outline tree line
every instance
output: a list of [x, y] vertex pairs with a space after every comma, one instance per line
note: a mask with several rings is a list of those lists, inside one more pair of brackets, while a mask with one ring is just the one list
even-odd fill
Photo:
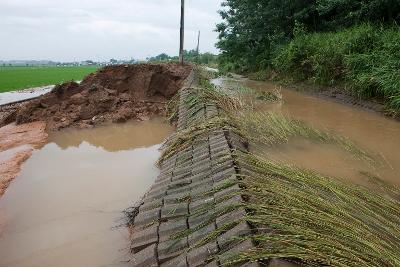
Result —
[[[211, 65], [216, 64], [218, 56], [208, 52], [204, 53], [199, 53], [198, 54], [196, 50], [184, 50], [184, 57], [185, 61], [190, 62], [206, 65]], [[175, 61], [176, 61], [180, 60], [178, 56], [169, 56], [169, 55], [165, 53], [163, 53], [159, 54], [159, 55], [147, 58], [148, 61], [153, 62]]]
[[281, 46], [287, 43], [300, 33], [305, 32], [316, 32], [339, 31], [364, 22], [391, 24], [400, 21], [400, 0], [394, 0], [227, 0], [222, 3], [222, 8], [219, 12], [223, 21], [217, 25], [217, 31], [219, 35], [217, 46], [221, 51], [221, 61], [227, 63], [234, 63], [239, 67], [250, 69], [255, 69], [268, 66], [274, 53]]
[[400, 0], [225, 0], [220, 11], [222, 22], [217, 25], [216, 30], [219, 34], [217, 46], [220, 50], [219, 65], [221, 70], [249, 73], [256, 79], [266, 79], [271, 77], [330, 86], [334, 86], [358, 97], [379, 99], [386, 103], [387, 111], [396, 116], [400, 116], [400, 41]]

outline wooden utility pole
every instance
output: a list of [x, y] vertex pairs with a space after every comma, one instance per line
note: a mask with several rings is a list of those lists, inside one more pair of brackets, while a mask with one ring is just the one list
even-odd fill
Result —
[[200, 40], [200, 36], [201, 32], [199, 30], [198, 34], [197, 47], [196, 51], [197, 49], [197, 63], [201, 63], [199, 62], [200, 60], [199, 50]]
[[184, 47], [184, 18], [185, 0], [181, 0], [181, 14], [180, 31], [180, 42], [179, 59], [181, 64], [183, 65], [184, 63], [184, 57], [183, 53]]

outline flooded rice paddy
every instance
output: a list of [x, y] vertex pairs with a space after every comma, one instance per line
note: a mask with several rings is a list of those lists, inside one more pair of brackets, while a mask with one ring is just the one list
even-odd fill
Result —
[[127, 266], [129, 241], [126, 227], [116, 227], [124, 223], [122, 211], [139, 200], [154, 181], [159, 171], [154, 165], [159, 156], [159, 148], [164, 139], [173, 132], [173, 128], [159, 118], [146, 122], [131, 122], [123, 124], [114, 124], [86, 130], [66, 130], [50, 135], [48, 144], [33, 153], [32, 157], [23, 165], [22, 172], [12, 183], [5, 194], [0, 200], [0, 266]]
[[214, 80], [214, 84], [229, 87], [248, 87], [259, 90], [267, 91], [280, 90], [283, 98], [283, 102], [271, 103], [263, 101], [258, 101], [254, 103], [256, 111], [277, 111], [303, 121], [319, 129], [329, 130], [351, 139], [358, 145], [373, 155], [379, 162], [375, 165], [361, 162], [342, 150], [332, 145], [319, 144], [303, 139], [292, 140], [288, 143], [271, 148], [264, 148], [262, 152], [268, 159], [317, 171], [326, 175], [343, 178], [354, 183], [368, 185], [368, 178], [365, 174], [366, 172], [394, 184], [400, 185], [400, 123], [396, 121], [371, 111], [364, 110], [332, 101], [319, 98], [299, 92], [293, 91], [269, 82], [259, 82], [242, 79], [230, 79], [221, 78]]

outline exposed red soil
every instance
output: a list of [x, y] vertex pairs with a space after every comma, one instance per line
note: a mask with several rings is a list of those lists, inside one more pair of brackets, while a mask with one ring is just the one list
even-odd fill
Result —
[[3, 195], [12, 180], [17, 176], [20, 171], [22, 163], [30, 157], [34, 149], [39, 148], [45, 143], [48, 136], [45, 131], [46, 125], [44, 122], [33, 122], [28, 124], [16, 125], [15, 123], [9, 124], [0, 128], [0, 196]]
[[69, 82], [56, 86], [52, 91], [33, 100], [7, 105], [0, 106], [0, 196], [4, 193], [9, 184], [19, 173], [23, 162], [31, 156], [33, 150], [42, 146], [47, 138], [46, 130], [57, 130], [68, 127], [74, 127], [85, 128], [107, 122], [122, 122], [132, 119], [145, 120], [154, 115], [165, 115], [165, 103], [175, 95], [182, 86], [185, 80], [192, 70], [192, 66], [188, 65], [183, 66], [174, 63], [166, 64], [148, 64], [109, 66], [89, 75], [79, 84], [75, 82]]
[[147, 64], [129, 65], [109, 66], [87, 76], [81, 83], [69, 82], [57, 86], [50, 92], [34, 100], [26, 102], [16, 111], [9, 114], [3, 119], [3, 125], [15, 120], [17, 124], [39, 121], [46, 121], [48, 130], [56, 130], [68, 127], [77, 127], [84, 128], [106, 122], [123, 122], [131, 119], [144, 120], [153, 115], [165, 115], [165, 104], [181, 87], [185, 79], [193, 68], [189, 65], [182, 66], [173, 62], [167, 64]]

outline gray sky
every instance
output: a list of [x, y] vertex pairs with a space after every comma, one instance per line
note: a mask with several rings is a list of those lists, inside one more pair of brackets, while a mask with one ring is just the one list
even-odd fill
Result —
[[[132, 57], [141, 59], [164, 52], [173, 55], [178, 55], [179, 39], [180, 0], [0, 0], [0, 60], [23, 59], [39, 60], [44, 59], [66, 61], [70, 61], [90, 59], [97, 60], [107, 60], [111, 58], [128, 59]], [[222, 0], [186, 0], [186, 14], [185, 49], [195, 48], [197, 39], [197, 31], [201, 30], [202, 34], [201, 43], [201, 50], [217, 53], [215, 46], [217, 35], [213, 30], [220, 19], [217, 11], [220, 7]]]

